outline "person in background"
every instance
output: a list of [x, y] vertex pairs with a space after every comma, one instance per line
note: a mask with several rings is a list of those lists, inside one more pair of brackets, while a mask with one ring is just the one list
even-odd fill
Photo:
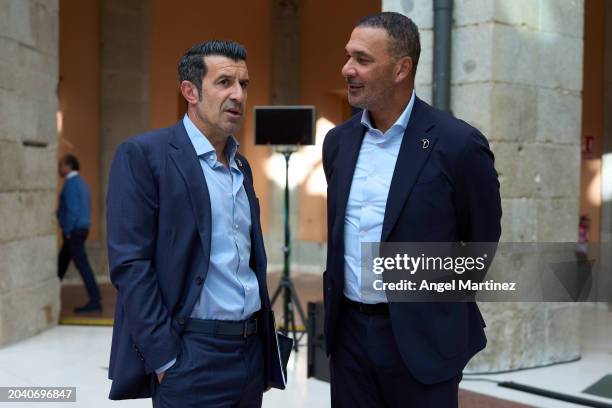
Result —
[[79, 161], [75, 156], [70, 154], [63, 157], [59, 162], [58, 168], [60, 176], [65, 179], [60, 195], [57, 216], [62, 232], [63, 243], [58, 258], [58, 277], [62, 281], [72, 259], [83, 280], [89, 299], [85, 305], [74, 309], [75, 313], [102, 312], [101, 298], [99, 289], [85, 249], [85, 242], [89, 232], [91, 221], [90, 199], [91, 195], [88, 185], [79, 174]]

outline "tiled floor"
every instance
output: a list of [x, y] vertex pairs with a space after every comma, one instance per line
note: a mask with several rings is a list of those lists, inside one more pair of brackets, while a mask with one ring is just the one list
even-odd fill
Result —
[[[0, 402], [0, 408], [5, 406], [30, 407], [151, 407], [150, 400], [141, 400], [114, 402], [107, 399], [110, 382], [106, 378], [111, 332], [111, 327], [59, 326], [24, 341], [0, 349], [0, 386], [77, 386], [77, 403], [39, 404], [20, 403], [11, 405]], [[461, 408], [472, 408], [511, 407], [507, 404], [497, 405], [485, 397], [465, 392], [468, 390], [535, 407], [553, 408], [576, 407], [578, 406], [499, 387], [490, 381], [513, 381], [533, 386], [594, 399], [598, 398], [580, 393], [583, 389], [605, 375], [612, 372], [612, 314], [605, 309], [585, 308], [582, 331], [584, 350], [582, 359], [574, 363], [497, 375], [466, 376], [461, 384]], [[280, 407], [313, 408], [329, 406], [329, 384], [313, 379], [306, 379], [306, 350], [302, 349], [290, 361], [290, 385], [286, 391], [273, 390], [265, 394], [264, 407]], [[474, 377], [488, 380], [475, 382]], [[612, 400], [598, 399], [611, 404]]]
[[[560, 408], [580, 406], [520, 392], [500, 387], [488, 381], [510, 381], [571, 395], [603, 402], [612, 406], [612, 399], [601, 398], [581, 392], [586, 388], [594, 383], [606, 374], [612, 374], [612, 315], [607, 306], [596, 306], [584, 304], [581, 323], [581, 337], [582, 355], [579, 361], [547, 367], [525, 370], [505, 374], [465, 376], [460, 386], [464, 389], [525, 403], [540, 407]], [[475, 381], [478, 377], [487, 381]]]
[[[0, 349], [0, 386], [61, 386], [77, 388], [77, 403], [45, 403], [44, 408], [91, 407], [151, 407], [151, 400], [111, 401], [107, 399], [110, 383], [106, 378], [112, 329], [107, 327], [59, 326], [22, 342]], [[272, 390], [265, 394], [264, 407], [288, 407], [305, 408], [329, 406], [329, 387], [327, 383], [312, 379], [306, 379], [306, 354], [304, 349], [297, 353], [290, 363], [290, 387], [287, 391]], [[18, 408], [34, 407], [41, 408], [41, 404], [19, 403]], [[0, 402], [0, 407], [8, 406]]]

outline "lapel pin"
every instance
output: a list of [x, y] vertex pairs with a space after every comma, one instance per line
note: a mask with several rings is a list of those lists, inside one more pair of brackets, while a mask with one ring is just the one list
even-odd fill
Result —
[[429, 147], [429, 143], [430, 143], [428, 139], [424, 138], [422, 140], [421, 138], [422, 143], [422, 147], [423, 149], [427, 149]]

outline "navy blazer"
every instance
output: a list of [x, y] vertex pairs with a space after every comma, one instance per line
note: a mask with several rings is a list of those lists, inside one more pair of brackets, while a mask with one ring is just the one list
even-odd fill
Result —
[[[415, 98], [415, 104], [403, 138], [390, 186], [383, 223], [381, 242], [498, 242], [501, 232], [501, 202], [497, 174], [494, 168], [494, 158], [486, 139], [477, 129]], [[391, 322], [398, 347], [405, 363], [412, 375], [423, 383], [431, 384], [449, 379], [459, 374], [472, 356], [485, 347], [484, 321], [475, 303], [405, 303], [389, 304]], [[365, 129], [360, 123], [361, 113], [330, 131], [325, 138], [323, 148], [323, 164], [328, 184], [328, 238], [327, 269], [324, 275], [325, 325], [326, 346], [328, 354], [333, 352], [344, 284], [344, 225], [348, 196]], [[427, 139], [429, 146], [425, 149], [423, 139]]]
[[[183, 125], [181, 121], [172, 127], [148, 132], [127, 140], [118, 147], [111, 166], [107, 199], [107, 229], [110, 278], [117, 291], [117, 298], [108, 378], [113, 379], [109, 399], [145, 398], [151, 396], [156, 379], [154, 371], [179, 355], [181, 333], [199, 296], [208, 271], [211, 242], [211, 204], [205, 178], [194, 148]], [[252, 184], [253, 176], [247, 160], [237, 153], [237, 161], [244, 174], [244, 185], [251, 209], [251, 248], [250, 266], [257, 275], [263, 319], [260, 334], [263, 340], [266, 384], [269, 375], [270, 333], [274, 333], [269, 317], [270, 305], [266, 281], [266, 257], [261, 229], [259, 205]]]

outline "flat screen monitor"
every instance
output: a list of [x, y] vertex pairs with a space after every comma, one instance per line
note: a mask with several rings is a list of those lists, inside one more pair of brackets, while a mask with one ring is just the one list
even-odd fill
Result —
[[254, 118], [255, 140], [255, 145], [310, 145], [314, 144], [315, 115], [315, 106], [256, 106], [254, 109]]

